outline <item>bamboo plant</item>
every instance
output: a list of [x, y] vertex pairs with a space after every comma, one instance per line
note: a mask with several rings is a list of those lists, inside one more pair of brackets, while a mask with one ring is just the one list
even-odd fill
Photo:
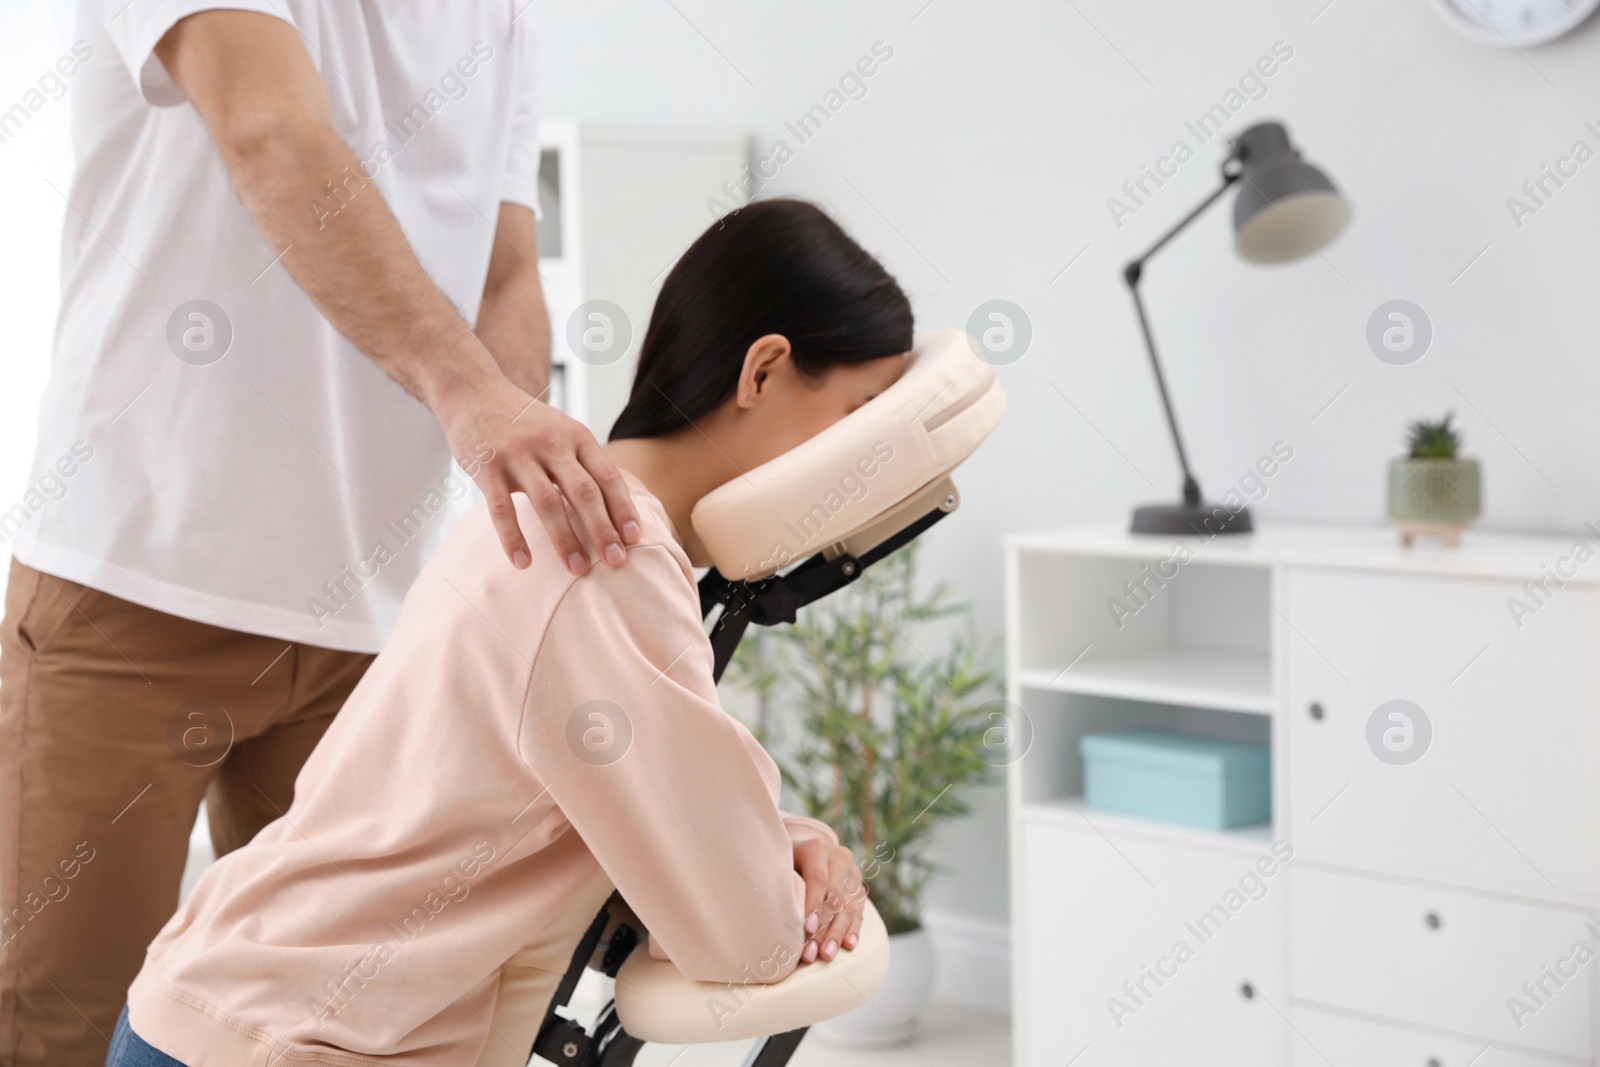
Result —
[[[962, 788], [986, 779], [984, 735], [993, 722], [995, 675], [981, 666], [971, 627], [936, 651], [929, 648], [918, 624], [969, 612], [965, 606], [949, 603], [949, 588], [941, 584], [926, 594], [915, 591], [915, 543], [872, 567], [847, 589], [802, 611], [796, 624], [747, 635], [730, 668], [729, 682], [756, 694], [761, 712], [753, 731], [772, 750], [784, 779], [807, 813], [833, 827], [860, 864], [869, 896], [892, 934], [919, 928], [921, 894], [938, 868], [926, 857], [930, 834], [937, 823], [969, 812]], [[793, 721], [802, 728], [795, 737], [777, 727]]]

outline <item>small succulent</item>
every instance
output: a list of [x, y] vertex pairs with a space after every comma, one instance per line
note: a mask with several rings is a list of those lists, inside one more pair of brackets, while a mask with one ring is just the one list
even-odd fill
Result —
[[1422, 419], [1412, 422], [1408, 429], [1409, 456], [1413, 459], [1452, 459], [1457, 456], [1461, 445], [1460, 434], [1450, 425], [1454, 413], [1447, 413], [1442, 419], [1435, 421]]

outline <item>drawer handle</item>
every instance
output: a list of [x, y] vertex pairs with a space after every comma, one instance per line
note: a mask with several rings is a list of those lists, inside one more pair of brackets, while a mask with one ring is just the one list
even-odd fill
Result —
[[1319, 702], [1312, 702], [1309, 706], [1309, 713], [1311, 718], [1318, 721], [1322, 720], [1325, 714], [1323, 705]]
[[1442, 926], [1442, 920], [1438, 913], [1430, 910], [1425, 917], [1425, 921], [1428, 927], [1433, 930], [1439, 930]]
[[1247, 1000], [1253, 999], [1255, 995], [1255, 990], [1250, 982], [1246, 981], [1241, 983], [1239, 991], [1242, 997]]

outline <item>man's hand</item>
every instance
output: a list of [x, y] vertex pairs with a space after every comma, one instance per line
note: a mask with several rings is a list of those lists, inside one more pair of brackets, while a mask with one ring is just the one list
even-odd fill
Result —
[[582, 575], [590, 565], [562, 503], [569, 504], [605, 562], [618, 567], [626, 560], [622, 543], [635, 543], [641, 535], [629, 491], [621, 475], [586, 428], [576, 421], [538, 401], [500, 375], [458, 395], [440, 395], [432, 406], [447, 435], [453, 453], [486, 496], [490, 516], [506, 554], [517, 568], [527, 567], [530, 558], [510, 494], [525, 492], [549, 534], [553, 545], [571, 572]]
[[[484, 491], [504, 550], [518, 568], [531, 560], [509, 496], [526, 492], [568, 568], [580, 574], [589, 566], [561, 498], [563, 494], [598, 555], [614, 563], [623, 558], [622, 544], [638, 540], [638, 521], [628, 488], [587, 429], [520, 390], [424, 271], [402, 230], [355, 155], [333, 129], [326, 88], [292, 25], [266, 14], [236, 10], [210, 10], [181, 19], [154, 49], [172, 79], [204, 120], [237, 195], [272, 249], [283, 249], [282, 264], [323, 314], [347, 339], [422, 401], [438, 418], [453, 452]], [[325, 200], [329, 184], [342, 191], [340, 211], [330, 219], [308, 207]]]
[[[511, 491], [523, 491], [534, 505], [561, 558], [574, 573], [583, 574], [589, 562], [574, 534], [563, 499], [570, 505], [601, 558], [615, 567], [625, 560], [622, 544], [638, 541], [639, 529], [629, 492], [618, 471], [585, 428], [542, 403], [550, 369], [550, 330], [537, 267], [537, 225], [533, 210], [520, 204], [502, 203], [496, 222], [496, 234], [475, 331], [515, 390], [515, 397], [498, 382], [489, 382], [492, 391], [467, 402], [459, 413], [443, 398], [432, 407], [448, 434], [453, 453], [487, 496], [491, 516], [507, 556], [520, 568], [529, 557], [510, 499]], [[497, 430], [504, 439], [504, 446], [492, 439]]]
[[840, 949], [853, 950], [858, 942], [866, 898], [866, 889], [861, 872], [848, 849], [817, 838], [809, 838], [794, 845], [795, 869], [806, 883], [805, 930], [807, 938], [800, 957], [805, 962], [834, 959]]

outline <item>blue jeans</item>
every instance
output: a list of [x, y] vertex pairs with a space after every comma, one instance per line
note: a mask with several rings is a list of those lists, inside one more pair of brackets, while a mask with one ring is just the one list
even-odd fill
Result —
[[104, 1067], [187, 1067], [179, 1061], [150, 1046], [133, 1031], [130, 1025], [128, 1008], [124, 1006], [118, 1020]]

